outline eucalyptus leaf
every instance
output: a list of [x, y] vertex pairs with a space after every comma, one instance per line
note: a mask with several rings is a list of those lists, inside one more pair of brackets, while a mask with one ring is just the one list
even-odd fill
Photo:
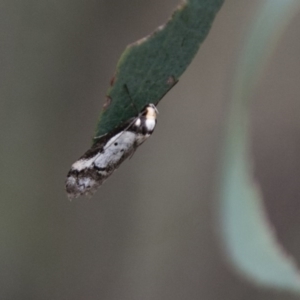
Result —
[[100, 118], [96, 130], [96, 136], [100, 136], [110, 131], [118, 125], [132, 117], [144, 106], [149, 103], [157, 104], [160, 100], [175, 84], [192, 60], [209, 31], [213, 21], [224, 0], [187, 0], [180, 5], [166, 24], [160, 27], [152, 34], [128, 46], [122, 54], [118, 63], [116, 72], [111, 82], [111, 86], [108, 91], [106, 102], [101, 113]]
[[268, 0], [263, 3], [254, 21], [239, 62], [233, 86], [233, 92], [225, 138], [222, 159], [221, 185], [219, 191], [221, 220], [224, 242], [230, 259], [233, 264], [241, 273], [256, 283], [270, 287], [285, 289], [291, 291], [300, 292], [300, 274], [293, 260], [284, 251], [277, 241], [273, 230], [266, 217], [264, 210], [261, 193], [258, 185], [253, 178], [249, 148], [249, 101], [253, 93], [266, 64], [280, 37], [289, 23], [291, 19], [300, 8], [300, 1], [288, 0]]

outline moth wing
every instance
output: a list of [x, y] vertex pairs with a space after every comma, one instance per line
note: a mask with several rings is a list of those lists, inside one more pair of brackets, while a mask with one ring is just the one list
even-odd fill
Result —
[[77, 161], [73, 164], [68, 174], [66, 182], [66, 187], [69, 198], [73, 198], [82, 195], [92, 195], [96, 190], [118, 167], [126, 158], [133, 154], [135, 149], [134, 145], [136, 136], [135, 133], [127, 130], [133, 125], [137, 118], [132, 118], [108, 134], [101, 136], [95, 145], [90, 149]]

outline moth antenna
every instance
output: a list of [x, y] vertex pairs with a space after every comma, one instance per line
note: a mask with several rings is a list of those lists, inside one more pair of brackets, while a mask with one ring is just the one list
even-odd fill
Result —
[[131, 101], [132, 106], [135, 108], [137, 114], [139, 113], [139, 109], [138, 111], [137, 107], [134, 102], [132, 97], [131, 97], [129, 89], [127, 85], [128, 84], [124, 84], [124, 87]]
[[93, 139], [99, 139], [107, 134], [103, 134], [103, 135], [93, 137]]

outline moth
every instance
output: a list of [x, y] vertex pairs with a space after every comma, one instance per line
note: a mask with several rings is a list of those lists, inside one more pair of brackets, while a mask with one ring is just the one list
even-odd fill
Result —
[[125, 159], [132, 156], [138, 147], [146, 141], [152, 134], [156, 125], [158, 110], [154, 104], [147, 104], [135, 117], [131, 118], [124, 123], [114, 129], [110, 132], [98, 138], [96, 143], [82, 156], [72, 165], [66, 180], [66, 189], [68, 197], [72, 199], [82, 195], [92, 195], [96, 190], [117, 169]]

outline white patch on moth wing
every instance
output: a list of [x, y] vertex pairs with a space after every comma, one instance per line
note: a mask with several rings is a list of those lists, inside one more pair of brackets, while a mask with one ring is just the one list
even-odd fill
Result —
[[88, 169], [88, 168], [92, 167], [93, 163], [97, 157], [98, 156], [100, 155], [100, 153], [88, 159], [81, 159], [75, 162], [71, 167], [71, 169], [76, 169], [74, 170], [80, 171], [84, 169]]
[[133, 146], [136, 139], [136, 134], [132, 132], [126, 131], [122, 131], [113, 137], [108, 141], [104, 147], [104, 151], [95, 159], [94, 163], [97, 167], [102, 168], [106, 168], [107, 166], [117, 164], [123, 155], [129, 151], [133, 150]]
[[155, 127], [156, 123], [155, 119], [151, 118], [147, 118], [145, 122], [145, 124], [147, 128], [148, 131], [152, 131]]
[[137, 118], [136, 122], [135, 120], [135, 124], [138, 128], [141, 124], [141, 119], [139, 118]]

